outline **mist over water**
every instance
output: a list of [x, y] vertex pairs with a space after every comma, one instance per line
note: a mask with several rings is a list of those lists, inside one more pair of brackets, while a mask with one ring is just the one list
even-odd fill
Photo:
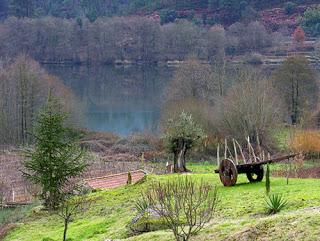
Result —
[[157, 133], [159, 126], [160, 113], [164, 90], [172, 77], [173, 69], [165, 67], [145, 66], [116, 67], [112, 66], [86, 67], [88, 66], [53, 66], [46, 65], [45, 68], [52, 74], [57, 76], [68, 86], [72, 89], [79, 100], [84, 112], [84, 120], [82, 120], [83, 126], [91, 130], [112, 132], [121, 135], [126, 136], [136, 132], [148, 132]]

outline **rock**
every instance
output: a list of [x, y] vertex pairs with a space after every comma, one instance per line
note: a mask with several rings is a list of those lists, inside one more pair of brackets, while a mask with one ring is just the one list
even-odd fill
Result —
[[139, 234], [141, 233], [153, 231], [167, 229], [168, 227], [164, 219], [159, 216], [157, 212], [153, 209], [151, 208], [147, 208], [146, 210], [136, 215], [131, 221], [128, 225], [128, 227], [134, 235], [135, 234]]

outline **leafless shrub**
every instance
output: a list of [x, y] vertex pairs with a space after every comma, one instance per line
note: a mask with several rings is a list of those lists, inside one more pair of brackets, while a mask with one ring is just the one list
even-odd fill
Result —
[[216, 187], [212, 187], [210, 184], [203, 181], [197, 183], [189, 177], [186, 177], [164, 183], [158, 182], [151, 185], [146, 192], [141, 195], [145, 201], [159, 216], [165, 220], [168, 226], [172, 231], [176, 239], [185, 241], [189, 240], [191, 236], [197, 234], [213, 217], [218, 200]]

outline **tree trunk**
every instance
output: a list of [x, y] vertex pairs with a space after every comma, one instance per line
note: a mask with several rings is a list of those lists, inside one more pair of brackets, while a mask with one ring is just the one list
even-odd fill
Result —
[[68, 226], [69, 220], [67, 217], [64, 221], [65, 221], [64, 224], [64, 230], [63, 241], [66, 241], [67, 233]]
[[182, 140], [180, 140], [178, 144], [178, 146], [174, 154], [174, 172], [176, 173], [187, 172], [186, 166], [186, 162], [185, 157], [187, 149], [186, 143]]

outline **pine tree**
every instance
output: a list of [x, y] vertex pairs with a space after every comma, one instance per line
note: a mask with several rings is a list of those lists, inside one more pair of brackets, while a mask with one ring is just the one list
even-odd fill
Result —
[[50, 94], [47, 102], [39, 114], [34, 133], [35, 142], [35, 146], [33, 150], [27, 152], [27, 158], [24, 164], [26, 170], [24, 173], [25, 177], [34, 184], [38, 185], [42, 188], [41, 197], [44, 201], [45, 206], [51, 210], [57, 208], [64, 197], [64, 190], [70, 178], [76, 177], [83, 172], [87, 165], [83, 160], [84, 152], [76, 143], [77, 136], [71, 133], [71, 129], [66, 126], [67, 114], [60, 111], [60, 106], [57, 100]]

